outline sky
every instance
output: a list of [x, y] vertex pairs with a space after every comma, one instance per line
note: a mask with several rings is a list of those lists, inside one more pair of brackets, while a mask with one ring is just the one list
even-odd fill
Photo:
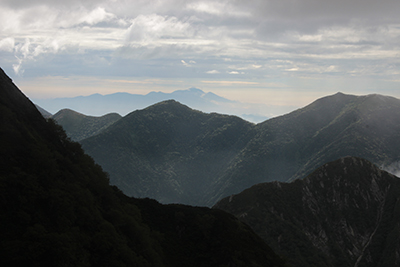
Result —
[[137, 94], [145, 94], [154, 91], [170, 92], [195, 87], [207, 92], [212, 92], [229, 99], [249, 103], [270, 105], [271, 109], [267, 115], [278, 115], [282, 110], [305, 106], [318, 98], [340, 92], [348, 94], [362, 95], [376, 93], [400, 98], [400, 0], [285, 0], [189, 1], [177, 0], [83, 0], [58, 1], [50, 0], [0, 0], [0, 65], [26, 95], [32, 99], [126, 92]]

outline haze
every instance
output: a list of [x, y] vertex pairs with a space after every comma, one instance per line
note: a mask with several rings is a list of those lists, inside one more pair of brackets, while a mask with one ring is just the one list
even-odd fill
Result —
[[369, 0], [332, 1], [310, 0], [186, 1], [172, 0], [158, 1], [74, 0], [65, 2], [46, 0], [0, 0], [0, 66], [13, 77], [14, 82], [31, 98], [35, 99], [121, 92], [144, 94], [154, 91], [170, 92], [195, 87], [207, 92], [212, 92], [229, 99], [250, 103], [271, 105], [267, 116], [275, 115], [286, 107], [301, 107], [320, 97], [339, 92], [358, 95], [376, 93], [400, 97], [400, 20], [399, 16], [400, 4], [398, 0], [373, 1]]

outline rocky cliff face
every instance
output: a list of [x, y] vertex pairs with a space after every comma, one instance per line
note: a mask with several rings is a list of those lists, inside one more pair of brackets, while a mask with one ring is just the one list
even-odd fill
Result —
[[248, 224], [274, 248], [287, 257], [294, 266], [398, 266], [400, 262], [400, 179], [378, 168], [369, 162], [359, 158], [347, 157], [336, 161], [323, 165], [306, 178], [290, 183], [275, 182], [256, 185], [240, 194], [231, 196], [220, 201], [215, 207], [232, 213]]

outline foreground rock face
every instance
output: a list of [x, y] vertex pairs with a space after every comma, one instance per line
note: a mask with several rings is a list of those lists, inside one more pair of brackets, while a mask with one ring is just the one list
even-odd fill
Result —
[[400, 179], [378, 168], [366, 160], [352, 157], [347, 157], [336, 161], [323, 165], [306, 178], [290, 183], [273, 182], [256, 185], [237, 195], [233, 195], [218, 202], [214, 207], [230, 212], [249, 225], [275, 250], [285, 256], [293, 266], [399, 266], [400, 262]]

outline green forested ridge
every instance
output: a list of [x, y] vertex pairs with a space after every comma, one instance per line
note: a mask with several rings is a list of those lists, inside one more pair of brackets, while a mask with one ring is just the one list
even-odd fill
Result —
[[105, 129], [121, 118], [120, 114], [114, 113], [110, 113], [100, 117], [88, 116], [74, 111], [69, 109], [64, 109], [59, 111], [55, 114], [51, 116], [54, 119], [63, 127], [69, 137], [74, 141], [79, 141], [97, 134]]
[[368, 161], [359, 158], [347, 157], [326, 164], [316, 170], [303, 180], [297, 180], [290, 183], [274, 182], [258, 184], [238, 194], [222, 199], [213, 207], [229, 212], [248, 224], [276, 251], [282, 255], [294, 266], [368, 266], [372, 267], [385, 266], [400, 266], [400, 179], [380, 169]]
[[126, 116], [98, 135], [82, 141], [83, 148], [95, 158], [97, 162], [112, 175], [112, 183], [121, 188], [126, 194], [141, 197], [151, 197], [163, 202], [174, 202], [197, 205], [206, 203], [210, 186], [221, 172], [228, 167], [230, 162], [251, 137], [253, 124], [245, 121], [237, 117], [217, 114], [208, 114], [193, 110], [175, 101], [171, 100], [154, 105], [146, 109], [133, 112]]
[[52, 120], [46, 121], [35, 107], [0, 69], [0, 266], [283, 266], [281, 259], [248, 227], [227, 213], [208, 209], [173, 205], [165, 206], [148, 199], [136, 199], [127, 197], [118, 189], [109, 185], [108, 175], [89, 156], [85, 154], [78, 143], [71, 142], [61, 127]]
[[217, 114], [207, 114], [193, 110], [174, 101], [166, 101], [129, 114], [98, 135], [81, 141], [83, 147], [110, 175], [111, 183], [116, 185], [128, 195], [143, 197], [151, 197], [165, 203], [176, 202], [197, 205], [213, 205], [221, 198], [241, 191], [255, 184], [271, 181], [288, 181], [304, 177], [322, 164], [346, 156], [355, 156], [364, 158], [380, 166], [384, 167], [400, 161], [400, 120], [400, 100], [390, 97], [377, 95], [355, 96], [339, 93], [320, 99], [303, 108], [256, 125], [247, 122], [236, 117]]

